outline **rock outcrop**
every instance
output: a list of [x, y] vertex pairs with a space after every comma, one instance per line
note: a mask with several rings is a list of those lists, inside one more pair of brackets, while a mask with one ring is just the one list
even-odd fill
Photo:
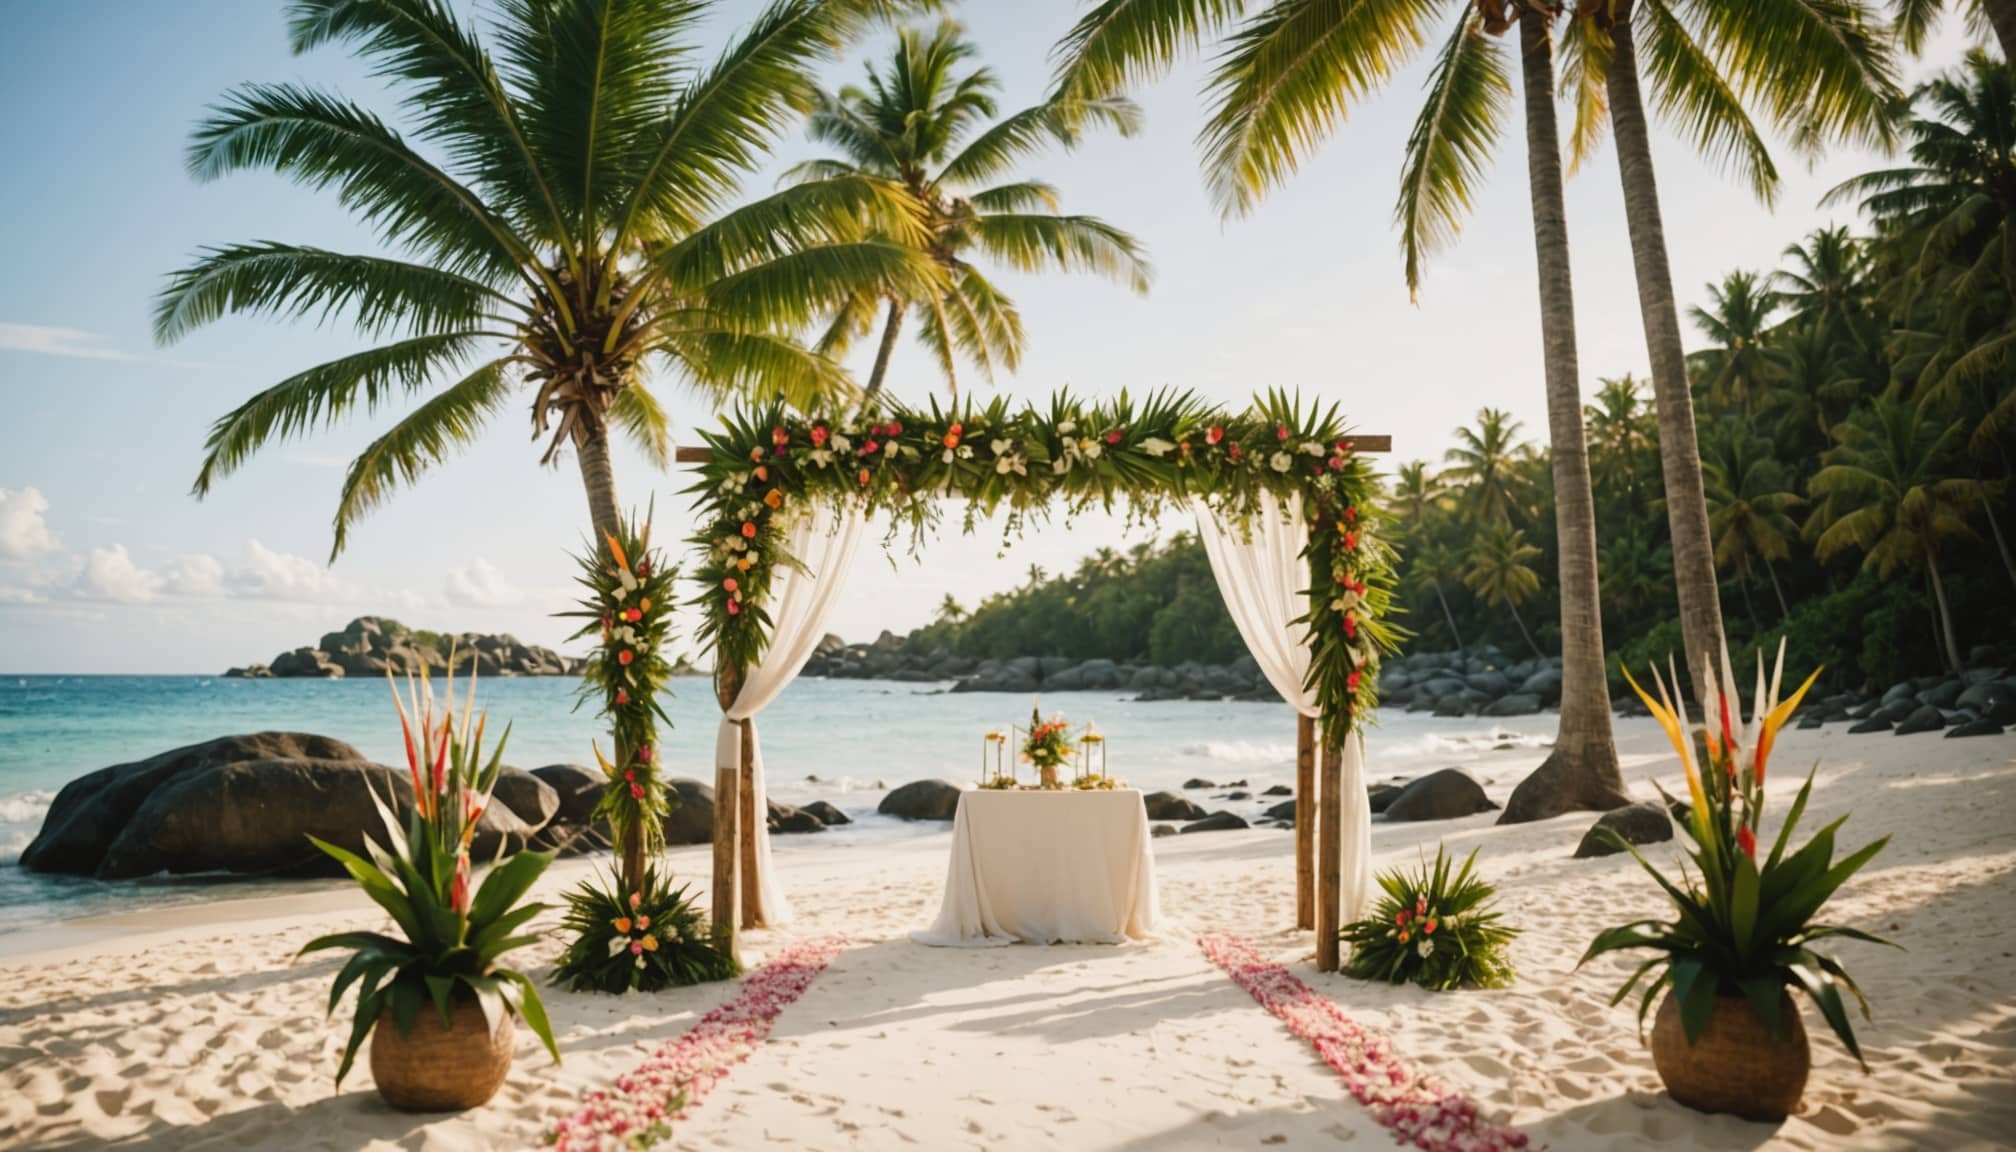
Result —
[[1383, 814], [1388, 821], [1417, 821], [1455, 819], [1499, 808], [1486, 795], [1480, 785], [1466, 773], [1456, 768], [1446, 768], [1410, 782], [1387, 805]]
[[277, 655], [270, 663], [231, 668], [223, 674], [230, 678], [335, 678], [359, 675], [381, 676], [388, 670], [398, 673], [447, 668], [452, 649], [458, 671], [473, 668], [483, 676], [579, 675], [582, 661], [537, 645], [525, 645], [508, 634], [463, 633], [454, 635], [412, 629], [391, 618], [368, 616], [352, 620], [344, 629], [324, 634], [316, 646], [297, 648]]

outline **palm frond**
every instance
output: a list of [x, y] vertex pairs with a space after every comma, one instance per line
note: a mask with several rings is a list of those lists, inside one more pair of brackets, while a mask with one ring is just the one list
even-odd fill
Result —
[[807, 349], [789, 338], [768, 333], [696, 326], [674, 326], [656, 340], [656, 349], [680, 364], [694, 387], [715, 398], [780, 396], [787, 405], [801, 412], [826, 411], [853, 400], [859, 390], [842, 365], [832, 358]]
[[1896, 137], [1896, 113], [1903, 100], [1887, 31], [1866, 0], [1753, 0], [1739, 5], [1710, 0], [1670, 0], [1701, 34], [1701, 40], [1743, 97], [1766, 110], [1780, 130], [1810, 153], [1832, 138], [1887, 148]]
[[1237, 20], [1244, 8], [1244, 0], [1103, 0], [1086, 13], [1069, 31], [1054, 50], [1053, 92], [1068, 99], [1103, 98], [1160, 78], [1179, 57], [1197, 48], [1204, 38]]
[[1407, 141], [1400, 194], [1395, 213], [1402, 235], [1406, 280], [1411, 296], [1417, 299], [1427, 256], [1454, 241], [1499, 134], [1500, 122], [1511, 96], [1511, 85], [1501, 50], [1475, 17], [1461, 21], [1436, 62], [1427, 85], [1427, 98]]
[[1713, 61], [1663, 0], [1642, 0], [1637, 9], [1639, 26], [1633, 30], [1643, 47], [1643, 59], [1655, 93], [1655, 109], [1715, 164], [1745, 180], [1760, 203], [1774, 204], [1780, 178], [1765, 141], [1752, 122], [1737, 93], [1730, 88]]
[[858, 174], [791, 184], [766, 197], [743, 204], [673, 243], [652, 258], [650, 266], [672, 292], [690, 292], [734, 272], [817, 245], [852, 243], [873, 236], [911, 248], [923, 248], [930, 241], [919, 204], [901, 186], [878, 177]]
[[523, 314], [523, 304], [474, 279], [429, 265], [274, 242], [255, 242], [203, 249], [195, 263], [171, 274], [154, 307], [155, 340], [167, 345], [228, 313], [268, 313], [300, 318], [315, 314], [319, 323], [346, 310], [353, 325], [371, 336], [395, 328], [421, 333], [470, 328], [501, 309]]
[[999, 213], [977, 217], [967, 225], [977, 245], [988, 254], [1021, 271], [1030, 272], [1051, 269], [1092, 272], [1126, 284], [1138, 292], [1146, 292], [1153, 272], [1133, 236], [1095, 217], [1039, 214]]
[[389, 243], [426, 254], [450, 269], [496, 281], [535, 261], [526, 242], [474, 192], [413, 150], [402, 137], [367, 109], [298, 85], [241, 85], [196, 126], [187, 153], [187, 168], [196, 179], [208, 181], [246, 168], [271, 170], [312, 188], [336, 187], [342, 202]]
[[1212, 112], [1200, 136], [1207, 185], [1217, 209], [1227, 217], [1249, 212], [1267, 191], [1290, 175], [1350, 109], [1390, 77], [1423, 42], [1426, 24], [1441, 6], [1434, 0], [1282, 0], [1234, 31], [1207, 84]]
[[1608, 30], [1597, 20], [1579, 13], [1566, 23], [1557, 46], [1560, 91], [1573, 104], [1574, 114], [1566, 149], [1567, 173], [1572, 176], [1593, 156], [1600, 143], [1608, 122], [1608, 96], [1607, 81], [1615, 44]]
[[262, 391], [215, 422], [206, 439], [206, 456], [191, 490], [199, 497], [205, 495], [216, 481], [234, 471], [263, 446], [273, 441], [290, 439], [316, 427], [330, 425], [357, 407], [360, 395], [365, 412], [373, 411], [395, 393], [418, 391], [437, 372], [464, 359], [488, 333], [467, 331], [426, 335], [348, 355], [300, 372]]
[[720, 278], [705, 286], [703, 295], [708, 307], [743, 324], [750, 330], [792, 331], [803, 328], [861, 292], [912, 299], [935, 295], [945, 285], [945, 272], [927, 253], [882, 239], [807, 247]]
[[446, 459], [450, 452], [474, 442], [486, 422], [504, 407], [512, 386], [503, 360], [485, 363], [424, 403], [369, 445], [348, 467], [334, 523], [332, 561], [344, 550], [351, 525], [403, 485], [410, 485], [430, 467]]
[[673, 446], [670, 419], [656, 397], [638, 380], [618, 391], [610, 412], [610, 419], [625, 431], [650, 462], [661, 471], [672, 464]]
[[1058, 211], [1059, 203], [1056, 187], [1046, 182], [1037, 180], [1027, 180], [996, 186], [973, 194], [968, 200], [976, 210], [985, 213], [1006, 212], [1010, 213], [1038, 209], [1054, 212]]
[[938, 182], [951, 187], [970, 187], [1005, 175], [1019, 162], [1049, 144], [1073, 145], [1079, 141], [1088, 122], [1114, 127], [1122, 136], [1131, 136], [1140, 126], [1140, 110], [1129, 100], [1113, 97], [1098, 99], [1053, 101], [1027, 108], [998, 121], [961, 148], [940, 170]]

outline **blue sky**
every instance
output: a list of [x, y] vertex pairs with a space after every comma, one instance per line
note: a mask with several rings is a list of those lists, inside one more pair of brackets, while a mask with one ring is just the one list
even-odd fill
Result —
[[[482, 444], [369, 517], [335, 566], [325, 564], [342, 466], [393, 414], [272, 448], [199, 503], [188, 492], [209, 421], [285, 374], [359, 346], [344, 329], [228, 319], [167, 350], [152, 346], [148, 310], [164, 276], [202, 244], [267, 238], [364, 249], [370, 242], [327, 198], [260, 175], [199, 186], [182, 170], [182, 144], [206, 105], [239, 81], [299, 80], [331, 86], [390, 113], [377, 85], [339, 51], [290, 56], [277, 4], [262, 0], [163, 5], [126, 0], [28, 1], [0, 11], [1, 229], [11, 267], [0, 300], [0, 672], [205, 672], [274, 655], [370, 611], [441, 629], [503, 630], [555, 644], [586, 509], [572, 465], [546, 471], [519, 417], [502, 418]], [[1030, 170], [1062, 188], [1066, 210], [1099, 214], [1143, 238], [1158, 272], [1146, 298], [1095, 279], [1002, 277], [1023, 309], [1030, 345], [1020, 373], [997, 384], [1016, 397], [1181, 385], [1228, 404], [1273, 386], [1340, 402], [1359, 429], [1394, 433], [1401, 458], [1440, 458], [1454, 426], [1485, 404], [1508, 408], [1544, 436], [1544, 403], [1523, 148], [1515, 112], [1489, 184], [1458, 245], [1433, 262], [1419, 305], [1409, 304], [1391, 220], [1398, 165], [1426, 68], [1418, 60], [1248, 219], [1221, 222], [1204, 195], [1193, 141], [1203, 120], [1198, 64], [1141, 93], [1147, 131], [1034, 162]], [[1785, 245], [1849, 212], [1816, 208], [1820, 193], [1874, 158], [1840, 150], [1813, 167], [1781, 148], [1784, 189], [1770, 210], [1666, 136], [1657, 153], [1674, 273], [1685, 305], [1730, 267], [1770, 268]], [[1141, 538], [1103, 515], [1033, 528], [1003, 555], [998, 529], [960, 538], [956, 519], [921, 561], [864, 547], [834, 626], [850, 639], [921, 624], [947, 592], [966, 602], [1017, 582], [1032, 564], [1063, 568], [1096, 546]], [[1567, 186], [1584, 383], [1646, 367], [1613, 153], [1606, 149]], [[1082, 8], [1080, 0], [969, 0], [957, 12], [1004, 83], [1005, 109], [1040, 98], [1050, 46]], [[623, 500], [655, 498], [665, 526], [685, 535], [684, 480], [625, 453], [616, 462]], [[914, 401], [936, 386], [924, 353], [906, 342], [893, 363], [891, 389]], [[1951, 20], [1911, 76], [1957, 61], [1967, 40]], [[667, 379], [658, 388], [682, 430], [713, 418]], [[715, 46], [757, 6], [728, 3], [708, 30]], [[835, 83], [853, 78], [872, 43], [833, 68]], [[795, 133], [779, 150], [779, 166], [811, 152]]]

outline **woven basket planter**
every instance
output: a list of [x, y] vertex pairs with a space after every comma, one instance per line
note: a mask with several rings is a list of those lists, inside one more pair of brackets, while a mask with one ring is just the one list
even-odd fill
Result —
[[494, 1029], [488, 1026], [480, 1004], [471, 996], [454, 999], [450, 1027], [443, 1028], [439, 1014], [431, 1004], [424, 1006], [406, 1036], [400, 1036], [389, 1008], [380, 1016], [371, 1037], [370, 1066], [379, 1093], [390, 1107], [404, 1112], [451, 1112], [474, 1108], [488, 1102], [503, 1084], [512, 1062], [515, 1039], [514, 1018], [507, 1012], [501, 1013]]
[[1799, 1103], [1810, 1067], [1810, 1050], [1798, 1009], [1789, 992], [1781, 991], [1779, 1018], [1789, 1024], [1783, 1041], [1772, 1036], [1744, 996], [1717, 996], [1707, 1027], [1691, 1046], [1687, 1040], [1677, 1000], [1669, 993], [1657, 1013], [1651, 1040], [1654, 1063], [1669, 1094], [1680, 1103], [1700, 1111], [1731, 1114], [1755, 1121], [1781, 1123]]

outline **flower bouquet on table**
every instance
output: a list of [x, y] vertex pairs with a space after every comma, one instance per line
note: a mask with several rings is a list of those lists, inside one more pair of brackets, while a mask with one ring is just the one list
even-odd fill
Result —
[[1058, 769], [1070, 761], [1074, 752], [1068, 722], [1060, 713], [1048, 721], [1041, 720], [1039, 710], [1032, 706], [1031, 725], [1023, 743], [1022, 759], [1038, 769], [1042, 788], [1051, 789], [1059, 787]]
[[1635, 856], [1673, 903], [1673, 919], [1636, 921], [1599, 933], [1582, 962], [1614, 951], [1643, 949], [1652, 952], [1611, 998], [1617, 1004], [1643, 982], [1639, 1022], [1666, 991], [1651, 1037], [1655, 1064], [1671, 1096], [1692, 1108], [1779, 1121], [1799, 1102], [1811, 1056], [1790, 988], [1805, 992], [1852, 1056], [1862, 1058], [1840, 990], [1845, 986], [1868, 1016], [1868, 1003], [1841, 964], [1811, 946], [1829, 937], [1890, 944], [1857, 928], [1817, 923], [1814, 918], [1839, 887], [1884, 847], [1886, 836], [1835, 862], [1835, 837], [1845, 814], [1794, 850], [1790, 841], [1812, 793], [1813, 771], [1806, 777], [1769, 851], [1759, 858], [1766, 768], [1775, 737], [1819, 674], [1817, 670], [1782, 704], [1778, 699], [1784, 660], [1783, 641], [1767, 691], [1761, 651], [1752, 721], [1744, 726], [1725, 647], [1719, 677], [1711, 664], [1702, 670], [1715, 698], [1704, 708], [1706, 764], [1700, 766], [1674, 697], [1680, 683], [1669, 665], [1672, 687], [1653, 670], [1656, 700], [1625, 672], [1630, 685], [1665, 729], [1684, 767], [1691, 802], [1681, 822], [1691, 841], [1694, 870], [1669, 879], [1613, 831], [1611, 841]]
[[1360, 979], [1413, 984], [1438, 992], [1462, 987], [1495, 988], [1509, 986], [1515, 974], [1505, 950], [1518, 932], [1505, 925], [1492, 906], [1496, 890], [1475, 874], [1475, 849], [1452, 876], [1450, 861], [1440, 844], [1432, 866], [1424, 862], [1416, 872], [1390, 871], [1377, 877], [1385, 895], [1375, 904], [1371, 915], [1341, 927], [1340, 939], [1351, 948], [1345, 974]]
[[452, 656], [446, 696], [437, 713], [424, 667], [402, 702], [394, 685], [414, 795], [403, 829], [384, 799], [372, 792], [389, 847], [363, 836], [364, 856], [312, 837], [391, 918], [401, 935], [361, 931], [325, 935], [309, 942], [301, 953], [347, 948], [353, 954], [336, 976], [330, 999], [331, 1012], [347, 990], [358, 988], [352, 1027], [337, 1074], [339, 1087], [367, 1034], [371, 1037], [371, 1069], [379, 1092], [393, 1108], [413, 1111], [459, 1110], [480, 1105], [493, 1095], [508, 1073], [514, 1046], [512, 1017], [521, 1017], [558, 1061], [559, 1055], [540, 997], [528, 977], [498, 964], [501, 955], [537, 941], [533, 935], [513, 935], [546, 906], [519, 902], [552, 861], [552, 853], [523, 851], [494, 867], [476, 886], [469, 851], [499, 775], [507, 730], [486, 762], [482, 748], [486, 716], [474, 714], [474, 675], [460, 718], [456, 717]]

